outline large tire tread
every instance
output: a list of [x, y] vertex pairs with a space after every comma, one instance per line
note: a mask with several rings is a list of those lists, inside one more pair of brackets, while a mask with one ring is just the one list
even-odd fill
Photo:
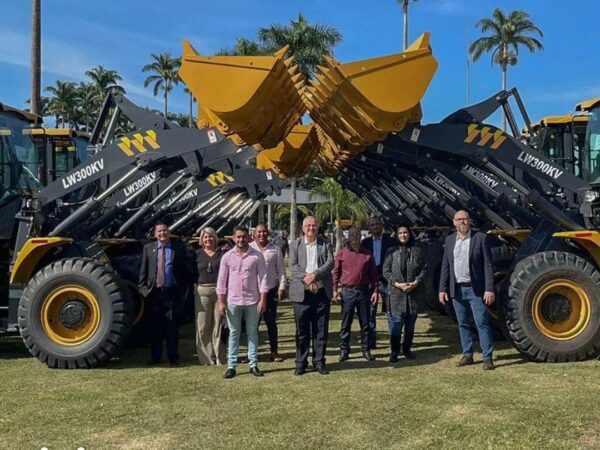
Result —
[[[122, 345], [128, 334], [130, 318], [130, 300], [119, 276], [109, 267], [89, 258], [70, 258], [56, 261], [40, 270], [26, 285], [19, 305], [18, 318], [20, 332], [24, 343], [30, 353], [51, 368], [71, 369], [78, 368], [93, 368], [109, 360]], [[96, 282], [102, 289], [110, 303], [111, 319], [109, 330], [99, 343], [92, 349], [82, 350], [82, 354], [70, 356], [57, 355], [46, 349], [42, 343], [36, 342], [36, 338], [30, 328], [30, 316], [36, 292], [50, 279], [62, 275], [67, 279], [74, 274], [83, 274]]]
[[572, 351], [561, 351], [550, 348], [544, 348], [535, 341], [535, 337], [528, 334], [528, 330], [524, 323], [522, 304], [525, 300], [525, 296], [530, 285], [538, 278], [552, 271], [558, 273], [564, 273], [564, 277], [577, 274], [587, 277], [592, 286], [598, 289], [596, 294], [600, 293], [600, 273], [591, 263], [580, 257], [570, 253], [558, 251], [547, 251], [530, 256], [517, 263], [513, 272], [508, 293], [509, 297], [506, 313], [507, 328], [511, 339], [515, 347], [523, 354], [532, 360], [540, 362], [566, 362], [579, 361], [592, 358], [600, 355], [600, 325], [598, 316], [600, 309], [600, 298], [592, 292], [588, 292], [592, 306], [592, 315], [591, 322], [587, 327], [598, 327], [591, 338]]

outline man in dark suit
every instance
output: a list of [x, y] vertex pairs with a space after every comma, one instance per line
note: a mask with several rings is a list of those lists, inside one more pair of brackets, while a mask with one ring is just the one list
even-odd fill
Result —
[[452, 299], [458, 321], [463, 357], [456, 365], [460, 367], [473, 364], [473, 345], [471, 333], [471, 312], [477, 327], [482, 354], [484, 370], [494, 370], [494, 365], [492, 360], [493, 340], [488, 318], [487, 307], [494, 302], [494, 281], [492, 261], [490, 247], [485, 234], [479, 232], [475, 233], [471, 231], [471, 221], [468, 212], [461, 210], [456, 213], [453, 220], [456, 232], [446, 238], [442, 263], [439, 288], [439, 300], [443, 305]]
[[178, 341], [179, 327], [186, 289], [194, 280], [194, 264], [187, 246], [181, 241], [171, 239], [169, 228], [165, 223], [158, 223], [153, 231], [157, 242], [150, 242], [144, 246], [138, 283], [139, 291], [144, 298], [149, 311], [151, 328], [151, 357], [149, 361], [149, 365], [160, 364], [162, 356], [163, 340], [166, 340], [168, 358], [171, 365], [176, 366], [180, 364], [180, 360], [178, 352]]
[[285, 230], [281, 230], [277, 237], [273, 240], [273, 242], [281, 251], [284, 258], [287, 253], [288, 253], [289, 249], [289, 244], [287, 238]]
[[320, 374], [325, 375], [329, 373], [326, 367], [326, 352], [328, 336], [328, 329], [331, 299], [333, 294], [332, 271], [334, 261], [331, 246], [328, 242], [318, 237], [318, 224], [316, 218], [309, 216], [304, 219], [302, 227], [304, 236], [293, 241], [290, 245], [289, 264], [292, 276], [289, 288], [289, 298], [293, 302], [296, 327], [296, 364], [295, 375], [302, 375], [306, 372], [308, 357], [312, 340], [313, 358], [313, 365]]
[[[382, 312], [385, 312], [387, 297], [387, 282], [383, 276], [383, 265], [387, 251], [391, 248], [396, 246], [397, 242], [391, 237], [383, 234], [383, 227], [380, 217], [374, 216], [369, 219], [369, 229], [371, 236], [362, 241], [362, 245], [374, 255], [376, 265], [379, 276], [379, 293], [381, 298], [382, 308]], [[376, 334], [376, 317], [378, 301], [371, 305], [371, 309], [369, 319], [369, 350], [376, 348], [377, 335]]]

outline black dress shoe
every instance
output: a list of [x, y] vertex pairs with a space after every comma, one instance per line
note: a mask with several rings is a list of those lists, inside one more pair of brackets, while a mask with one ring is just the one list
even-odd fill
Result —
[[326, 375], [330, 373], [329, 371], [324, 364], [319, 364], [315, 366], [316, 371], [320, 374], [322, 375]]
[[349, 353], [347, 352], [343, 351], [340, 353], [339, 360], [341, 362], [345, 361], [349, 359]]
[[236, 376], [236, 370], [234, 369], [227, 369], [227, 370], [224, 375], [225, 380], [226, 379], [230, 379]]
[[404, 357], [411, 360], [416, 359], [416, 357], [414, 353], [410, 351], [406, 352], [403, 352]]
[[294, 370], [294, 375], [299, 376], [304, 375], [306, 372], [306, 368], [300, 367], [296, 367], [295, 372]]
[[174, 367], [177, 367], [181, 365], [181, 360], [179, 359], [175, 360], [174, 360], [170, 362], [170, 365]]
[[371, 355], [370, 351], [366, 351], [362, 353], [363, 359], [367, 360], [368, 361], [374, 361], [375, 359], [376, 358]]
[[161, 360], [156, 359], [152, 358], [148, 361], [147, 360], [147, 365], [156, 365], [161, 364]]
[[393, 353], [390, 355], [389, 362], [392, 363], [397, 363], [399, 359], [398, 358], [398, 353]]
[[264, 373], [257, 367], [259, 366], [254, 366], [250, 368], [250, 373], [257, 377], [263, 377], [264, 375]]

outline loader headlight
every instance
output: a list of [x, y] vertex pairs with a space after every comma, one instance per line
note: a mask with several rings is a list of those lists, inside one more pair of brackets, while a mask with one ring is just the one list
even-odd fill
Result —
[[589, 190], [585, 192], [584, 196], [585, 202], [590, 203], [594, 202], [596, 200], [600, 197], [600, 192], [593, 190]]

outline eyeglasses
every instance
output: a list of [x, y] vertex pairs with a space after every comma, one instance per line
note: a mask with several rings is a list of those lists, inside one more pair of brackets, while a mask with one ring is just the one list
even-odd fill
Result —
[[468, 222], [469, 220], [469, 218], [455, 218], [454, 221], [457, 222]]

